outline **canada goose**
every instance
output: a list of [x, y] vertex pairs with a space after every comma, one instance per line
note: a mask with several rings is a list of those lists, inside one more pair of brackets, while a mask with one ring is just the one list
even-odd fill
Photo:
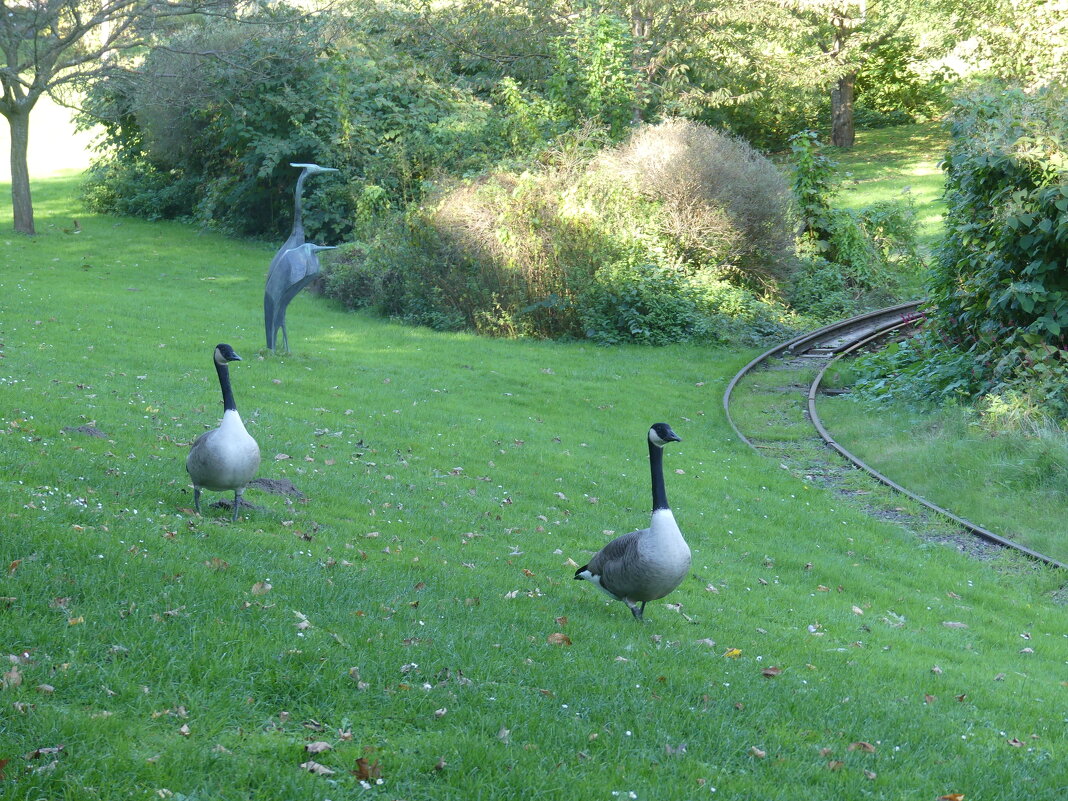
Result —
[[329, 168], [310, 163], [290, 163], [291, 167], [301, 168], [294, 191], [294, 221], [290, 236], [277, 252], [269, 266], [264, 298], [264, 314], [267, 348], [274, 352], [278, 329], [282, 329], [284, 349], [289, 350], [285, 318], [286, 308], [295, 295], [319, 273], [318, 262], [313, 253], [301, 263], [295, 263], [291, 251], [305, 244], [305, 235], [302, 216], [302, 188], [308, 176], [339, 171], [335, 168]]
[[625, 602], [637, 620], [642, 620], [646, 602], [667, 596], [683, 581], [691, 565], [691, 553], [668, 505], [663, 476], [662, 449], [667, 442], [682, 441], [666, 423], [656, 423], [648, 430], [648, 443], [653, 505], [650, 527], [630, 532], [610, 541], [585, 565], [576, 570], [575, 579], [589, 581], [615, 599]]
[[246, 430], [237, 409], [230, 382], [228, 362], [242, 360], [229, 344], [218, 344], [214, 351], [214, 361], [223, 397], [224, 413], [220, 426], [200, 435], [194, 442], [187, 457], [186, 466], [193, 483], [195, 510], [200, 514], [200, 497], [202, 488], [217, 491], [235, 490], [232, 521], [236, 521], [240, 503], [245, 487], [254, 476], [260, 463], [260, 453], [257, 443]]

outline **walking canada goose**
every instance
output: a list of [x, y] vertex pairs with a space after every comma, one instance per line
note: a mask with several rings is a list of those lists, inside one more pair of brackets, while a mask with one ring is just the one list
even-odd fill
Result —
[[257, 443], [246, 430], [237, 409], [230, 382], [228, 362], [241, 360], [229, 344], [218, 344], [214, 351], [214, 361], [223, 397], [224, 413], [220, 426], [199, 436], [194, 442], [187, 457], [186, 466], [193, 483], [195, 510], [200, 514], [200, 496], [203, 488], [215, 491], [235, 491], [232, 522], [236, 521], [241, 500], [245, 487], [254, 476], [260, 463], [260, 453]]
[[664, 597], [678, 587], [688, 572], [691, 564], [691, 553], [668, 505], [663, 476], [662, 449], [667, 442], [682, 441], [666, 423], [656, 423], [648, 431], [648, 441], [653, 507], [650, 526], [645, 529], [629, 532], [607, 543], [589, 562], [576, 570], [575, 579], [589, 581], [615, 599], [626, 603], [637, 620], [642, 620], [646, 602]]

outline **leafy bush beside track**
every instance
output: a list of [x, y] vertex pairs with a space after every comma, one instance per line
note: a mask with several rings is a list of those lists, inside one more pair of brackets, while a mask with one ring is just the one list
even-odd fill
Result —
[[896, 373], [892, 393], [926, 399], [996, 397], [1006, 404], [1033, 408], [1057, 420], [1068, 418], [1068, 401], [1063, 390], [1068, 378], [1068, 157], [1068, 120], [1063, 91], [1049, 90], [1032, 95], [997, 87], [965, 97], [958, 105], [952, 127], [952, 142], [946, 158], [948, 214], [946, 220], [947, 234], [929, 278], [930, 316], [925, 332], [907, 344], [872, 360], [867, 388], [870, 395], [885, 394], [888, 382], [883, 376]]

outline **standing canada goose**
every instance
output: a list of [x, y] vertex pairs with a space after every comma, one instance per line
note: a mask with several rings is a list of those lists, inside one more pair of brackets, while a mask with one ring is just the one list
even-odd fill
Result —
[[662, 449], [667, 442], [682, 441], [667, 423], [656, 423], [649, 430], [647, 438], [651, 476], [653, 508], [650, 527], [622, 535], [606, 544], [587, 564], [576, 571], [574, 579], [589, 581], [615, 599], [626, 603], [637, 620], [642, 620], [646, 602], [664, 597], [678, 587], [688, 572], [691, 564], [691, 553], [668, 505], [663, 476]]
[[295, 295], [319, 273], [318, 261], [312, 252], [311, 259], [297, 263], [290, 252], [305, 244], [305, 234], [302, 216], [302, 192], [304, 183], [309, 176], [339, 171], [335, 168], [322, 167], [311, 163], [290, 163], [291, 167], [302, 168], [294, 190], [294, 221], [290, 236], [277, 252], [269, 267], [264, 296], [264, 313], [267, 348], [274, 352], [278, 329], [282, 329], [284, 349], [289, 350], [285, 318], [286, 308]]
[[224, 413], [220, 426], [199, 436], [194, 442], [187, 457], [186, 466], [193, 483], [195, 510], [200, 514], [200, 495], [203, 488], [215, 491], [235, 490], [232, 521], [236, 521], [241, 500], [245, 487], [255, 475], [260, 463], [260, 453], [257, 443], [246, 430], [237, 409], [230, 382], [228, 362], [241, 360], [229, 344], [218, 344], [214, 351], [214, 361], [223, 397]]

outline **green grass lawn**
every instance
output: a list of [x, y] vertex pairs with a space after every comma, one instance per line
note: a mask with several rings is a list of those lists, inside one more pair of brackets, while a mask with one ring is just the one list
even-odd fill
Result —
[[948, 145], [948, 135], [940, 122], [927, 123], [858, 131], [854, 148], [829, 150], [829, 155], [839, 163], [839, 173], [843, 179], [842, 191], [836, 203], [847, 208], [857, 208], [882, 200], [899, 197], [907, 191], [914, 199], [918, 213], [918, 237], [922, 246], [929, 251], [935, 246], [942, 232], [944, 176], [939, 164]]
[[958, 408], [926, 413], [901, 406], [873, 411], [846, 398], [820, 398], [819, 414], [836, 439], [863, 460], [903, 486], [985, 528], [1064, 563], [1068, 563], [1068, 538], [1064, 523], [1065, 504], [1068, 497], [1068, 439], [1051, 431], [1043, 437], [1027, 436], [1019, 432], [993, 433], [979, 425], [975, 417]]
[[[272, 249], [182, 227], [90, 215], [73, 204], [74, 180], [38, 181], [38, 237], [19, 237], [2, 221], [0, 288], [0, 674], [0, 799], [434, 799], [934, 799], [951, 792], [977, 799], [1062, 799], [1068, 791], [1066, 610], [1053, 599], [1065, 576], [1010, 557], [983, 564], [871, 519], [830, 493], [799, 481], [736, 441], [721, 412], [725, 382], [754, 354], [687, 346], [653, 349], [489, 340], [401, 327], [303, 295], [289, 309], [290, 356], [262, 357], [262, 289]], [[644, 431], [655, 420], [669, 421], [684, 440], [665, 455], [669, 498], [694, 550], [693, 574], [668, 600], [649, 605], [646, 625], [572, 573], [608, 537], [648, 523], [649, 491]], [[231, 367], [237, 403], [264, 456], [261, 477], [291, 480], [306, 497], [291, 500], [250, 489], [246, 499], [263, 507], [231, 525], [223, 509], [195, 517], [184, 462], [188, 442], [221, 416], [210, 350], [225, 340], [245, 358]], [[106, 440], [63, 430], [93, 424]]]

